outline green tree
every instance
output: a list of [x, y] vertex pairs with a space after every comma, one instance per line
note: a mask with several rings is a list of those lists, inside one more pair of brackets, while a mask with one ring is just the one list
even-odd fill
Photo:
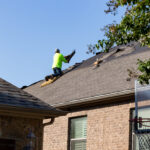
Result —
[[[104, 11], [107, 13], [111, 13], [115, 16], [119, 7], [126, 7], [126, 11], [124, 16], [121, 21], [120, 24], [113, 23], [108, 25], [104, 27], [105, 37], [105, 39], [99, 40], [98, 41], [95, 45], [91, 46], [90, 44], [89, 49], [89, 51], [92, 52], [96, 50], [100, 50], [104, 52], [109, 52], [109, 49], [116, 45], [118, 46], [119, 45], [126, 44], [132, 41], [137, 41], [142, 44], [140, 45], [143, 46], [149, 46], [150, 48], [150, 0], [110, 0], [107, 4], [108, 8], [109, 9]], [[139, 75], [138, 78], [139, 79], [141, 83], [147, 83], [150, 78], [150, 61], [149, 59], [146, 63], [140, 60], [138, 62], [139, 66], [138, 69], [144, 74]], [[144, 70], [143, 69], [144, 67], [148, 68]]]

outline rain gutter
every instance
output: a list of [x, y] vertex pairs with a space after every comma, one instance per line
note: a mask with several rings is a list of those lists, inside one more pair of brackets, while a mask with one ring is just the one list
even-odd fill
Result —
[[134, 95], [134, 87], [133, 89], [129, 89], [122, 91], [115, 92], [106, 94], [96, 95], [98, 96], [93, 96], [85, 98], [71, 100], [63, 103], [60, 103], [52, 104], [50, 105], [56, 108], [59, 108], [71, 106], [82, 104], [85, 104], [91, 102], [89, 103], [100, 102], [105, 102], [103, 101], [107, 102], [108, 99], [109, 101], [114, 99], [117, 98], [121, 98], [131, 96], [133, 97]]

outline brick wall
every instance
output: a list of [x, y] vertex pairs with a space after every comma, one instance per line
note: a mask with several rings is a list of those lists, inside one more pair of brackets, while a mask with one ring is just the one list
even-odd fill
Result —
[[10, 139], [15, 140], [16, 145], [16, 149], [14, 150], [23, 150], [23, 147], [28, 143], [27, 138], [26, 138], [29, 132], [29, 129], [32, 129], [33, 132], [37, 138], [35, 144], [34, 150], [41, 150], [42, 148], [43, 131], [42, 124], [42, 120], [36, 119], [29, 119], [25, 118], [13, 117], [4, 116], [0, 115], [0, 138], [3, 139]]
[[70, 113], [66, 116], [56, 118], [55, 122], [51, 125], [44, 128], [44, 146], [43, 150], [68, 150], [67, 147], [68, 141], [67, 143], [68, 137], [68, 118], [78, 116], [87, 115], [87, 150], [128, 150], [129, 148], [129, 124], [130, 112], [130, 108], [134, 107], [134, 103], [121, 103], [119, 104], [111, 104], [95, 108], [91, 108], [87, 110], [82, 111], [78, 111]]

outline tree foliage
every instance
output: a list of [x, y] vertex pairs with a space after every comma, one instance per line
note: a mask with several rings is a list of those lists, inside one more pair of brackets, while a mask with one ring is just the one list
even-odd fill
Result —
[[117, 10], [119, 7], [126, 6], [126, 10], [125, 14], [120, 23], [120, 24], [113, 23], [108, 25], [104, 27], [105, 35], [106, 39], [98, 40], [97, 44], [94, 46], [98, 49], [102, 49], [104, 51], [108, 52], [111, 47], [115, 45], [119, 45], [126, 44], [132, 41], [138, 41], [140, 42], [142, 46], [149, 45], [150, 47], [150, 0], [110, 0], [107, 4], [108, 8], [109, 9], [104, 12], [109, 13], [111, 13], [115, 15], [116, 15]]
[[149, 84], [150, 74], [150, 59], [147, 61], [138, 60], [138, 66], [139, 64], [138, 69], [141, 73], [138, 77], [139, 82], [142, 84]]
[[[124, 16], [119, 24], [118, 24], [114, 22], [104, 27], [105, 37], [105, 39], [98, 40], [98, 41], [95, 45], [91, 46], [90, 44], [89, 49], [90, 52], [94, 52], [96, 50], [100, 50], [105, 52], [109, 52], [109, 49], [116, 45], [118, 46], [119, 45], [126, 44], [132, 41], [137, 41], [142, 44], [140, 45], [143, 46], [150, 46], [150, 0], [108, 0], [110, 1], [107, 3], [108, 9], [104, 11], [107, 13], [111, 13], [115, 16], [119, 7], [126, 7], [126, 11]], [[147, 83], [148, 80], [144, 80], [147, 78], [150, 78], [150, 74], [146, 68], [144, 69], [145, 64], [148, 67], [150, 63], [150, 59], [146, 62], [141, 61], [139, 60], [138, 62], [139, 66], [139, 70], [144, 74], [138, 77], [141, 83]]]

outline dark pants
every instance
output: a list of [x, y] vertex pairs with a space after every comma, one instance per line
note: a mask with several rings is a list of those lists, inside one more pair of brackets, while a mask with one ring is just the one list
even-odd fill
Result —
[[60, 68], [55, 67], [54, 69], [53, 67], [53, 71], [55, 73], [51, 76], [55, 77], [60, 76], [63, 74]]

